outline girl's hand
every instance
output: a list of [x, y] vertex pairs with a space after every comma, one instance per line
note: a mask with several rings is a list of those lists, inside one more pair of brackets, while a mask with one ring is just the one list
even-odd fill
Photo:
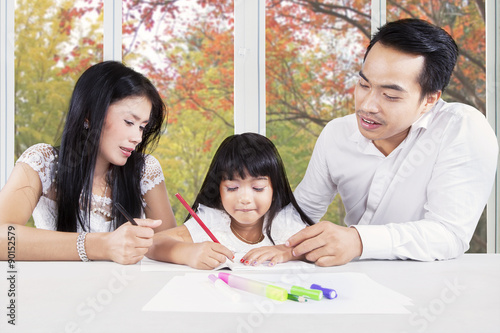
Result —
[[[142, 260], [145, 254], [153, 243], [154, 229], [161, 225], [162, 221], [160, 220], [142, 219], [135, 219], [138, 225], [137, 227], [128, 222], [122, 225], [114, 231], [105, 235], [104, 245], [105, 257], [115, 262], [122, 264], [134, 264]], [[86, 236], [92, 236], [92, 232]]]
[[210, 270], [215, 268], [224, 263], [227, 259], [231, 260], [234, 258], [234, 254], [228, 249], [224, 246], [218, 243], [208, 241], [206, 242], [189, 244], [189, 249], [186, 253], [186, 262], [190, 267], [198, 269]]
[[269, 246], [265, 246], [251, 250], [243, 256], [240, 262], [246, 265], [258, 266], [259, 265], [266, 261], [270, 261], [268, 265], [270, 266], [274, 266], [279, 263], [283, 263], [295, 259], [300, 259], [293, 256], [291, 249], [282, 244], [283, 245]]

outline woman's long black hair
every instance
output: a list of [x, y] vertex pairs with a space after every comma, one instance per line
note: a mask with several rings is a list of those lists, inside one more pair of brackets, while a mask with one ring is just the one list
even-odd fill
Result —
[[192, 207], [196, 211], [200, 203], [211, 208], [224, 209], [221, 201], [220, 184], [222, 180], [232, 180], [237, 175], [243, 179], [248, 174], [253, 177], [266, 176], [270, 179], [273, 191], [272, 203], [267, 215], [267, 223], [265, 231], [270, 240], [274, 243], [271, 234], [271, 225], [274, 218], [284, 207], [291, 203], [300, 215], [304, 223], [312, 225], [312, 221], [302, 210], [298, 205], [295, 199], [287, 178], [284, 165], [277, 149], [271, 140], [259, 134], [253, 133], [244, 133], [227, 137], [220, 145], [214, 156], [204, 181]]
[[[145, 97], [151, 102], [152, 106], [149, 122], [144, 130], [141, 142], [132, 153], [124, 166], [111, 165], [106, 181], [112, 189], [112, 202], [122, 204], [134, 216], [140, 216], [143, 210], [140, 186], [140, 181], [145, 162], [145, 155], [157, 145], [166, 115], [166, 109], [160, 95], [148, 78], [119, 62], [113, 61], [106, 61], [89, 67], [77, 81], [72, 95], [59, 149], [58, 167], [54, 177], [56, 181], [56, 199], [58, 207], [57, 230], [75, 232], [78, 224], [88, 232], [90, 228], [89, 220], [94, 172], [103, 124], [109, 105], [128, 97]], [[116, 228], [127, 221], [112, 205], [112, 214]], [[80, 215], [80, 209], [84, 210], [84, 216]], [[88, 128], [83, 127], [88, 120]]]

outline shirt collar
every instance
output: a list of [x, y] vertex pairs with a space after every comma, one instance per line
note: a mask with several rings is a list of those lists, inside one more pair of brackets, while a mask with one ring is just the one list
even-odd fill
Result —
[[348, 139], [358, 144], [357, 145], [358, 151], [365, 154], [369, 155], [384, 156], [375, 146], [372, 142], [372, 141], [363, 136], [359, 130], [359, 129], [356, 122], [356, 129], [351, 135]]
[[421, 128], [427, 129], [429, 125], [435, 116], [437, 111], [436, 110], [440, 109], [442, 104], [445, 102], [441, 99], [440, 99], [429, 111], [424, 114], [412, 124], [412, 126], [410, 130], [410, 132], [412, 132], [416, 131]]
[[[372, 141], [363, 136], [359, 130], [356, 117], [352, 117], [355, 123], [356, 130], [350, 135], [349, 140], [356, 143], [358, 147], [358, 151], [367, 154], [381, 156], [385, 157], [375, 146]], [[433, 108], [424, 114], [415, 121], [412, 125], [409, 133], [407, 137], [396, 149], [402, 146], [402, 145], [407, 139], [412, 137], [421, 129], [427, 129], [435, 115], [437, 110], [441, 107], [441, 104], [445, 102], [441, 99], [433, 106]]]

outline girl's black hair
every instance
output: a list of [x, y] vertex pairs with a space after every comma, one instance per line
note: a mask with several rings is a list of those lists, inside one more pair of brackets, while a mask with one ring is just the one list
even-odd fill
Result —
[[[85, 71], [77, 81], [72, 95], [60, 146], [57, 150], [59, 155], [57, 172], [54, 176], [56, 183], [56, 200], [58, 207], [57, 230], [75, 232], [78, 223], [83, 230], [89, 231], [90, 225], [89, 220], [94, 172], [103, 124], [109, 105], [129, 97], [146, 97], [152, 105], [149, 121], [144, 130], [142, 140], [123, 166], [111, 165], [106, 179], [112, 190], [112, 203], [121, 203], [134, 216], [141, 216], [143, 209], [140, 186], [140, 181], [145, 162], [145, 155], [157, 145], [166, 115], [166, 109], [160, 95], [148, 78], [119, 62], [113, 61], [106, 61], [92, 66]], [[114, 216], [114, 229], [127, 221], [112, 204], [112, 216]], [[83, 217], [80, 213], [81, 208], [85, 212]], [[88, 128], [83, 127], [88, 120]]]
[[211, 208], [223, 209], [219, 187], [222, 180], [231, 180], [238, 176], [244, 179], [247, 174], [253, 177], [266, 176], [270, 179], [273, 191], [272, 203], [267, 215], [266, 234], [274, 244], [271, 234], [271, 223], [280, 210], [291, 203], [300, 215], [304, 223], [312, 225], [312, 221], [302, 210], [298, 205], [295, 199], [287, 178], [284, 165], [277, 149], [273, 143], [267, 137], [254, 133], [244, 133], [227, 137], [220, 145], [214, 156], [204, 181], [192, 207], [196, 211], [200, 203]]

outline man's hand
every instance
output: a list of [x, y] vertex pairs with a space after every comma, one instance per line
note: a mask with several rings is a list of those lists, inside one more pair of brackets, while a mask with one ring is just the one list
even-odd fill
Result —
[[362, 253], [362, 243], [359, 234], [355, 228], [339, 226], [328, 221], [323, 221], [306, 228], [293, 235], [285, 244], [292, 249], [293, 256], [300, 256], [305, 254], [305, 258], [319, 266], [327, 266], [342, 265], [361, 255]]

